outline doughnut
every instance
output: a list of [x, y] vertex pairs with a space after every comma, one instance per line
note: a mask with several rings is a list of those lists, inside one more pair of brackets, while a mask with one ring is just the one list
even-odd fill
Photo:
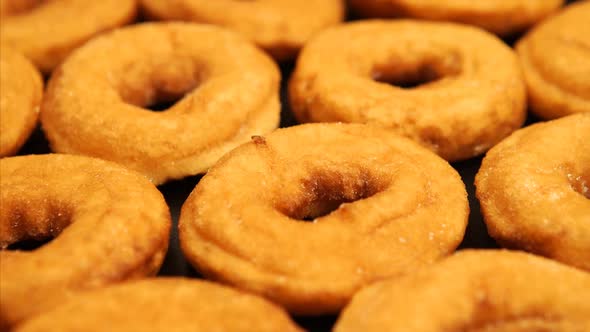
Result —
[[464, 185], [455, 170], [440, 158], [412, 141], [380, 128], [355, 124], [309, 124], [278, 130], [265, 137], [255, 136], [252, 141], [237, 148], [220, 160], [201, 180], [182, 207], [179, 222], [179, 236], [181, 248], [189, 262], [204, 276], [266, 297], [299, 315], [314, 315], [337, 312], [361, 286], [380, 279], [397, 275], [431, 263], [453, 252], [464, 236], [469, 209]]
[[568, 6], [565, 10], [543, 22], [520, 40], [516, 46], [516, 51], [520, 58], [528, 91], [530, 110], [543, 119], [553, 119], [581, 112], [590, 112], [590, 57], [590, 1], [582, 1]]
[[0, 0], [0, 42], [10, 45], [21, 52], [27, 57], [44, 73], [49, 73], [56, 67], [75, 49], [94, 36], [103, 32], [132, 22], [135, 18], [137, 10], [136, 0], [104, 0], [98, 1], [76, 0]]
[[544, 258], [520, 252], [499, 250], [466, 250], [457, 253], [441, 262], [400, 278], [379, 282], [360, 291], [343, 311], [333, 332], [362, 331], [405, 331], [437, 332], [452, 331], [494, 332], [523, 331], [581, 332], [590, 330], [590, 275], [581, 271]]
[[33, 318], [17, 328], [15, 332], [47, 331], [48, 326], [55, 331], [89, 331], [142, 331], [146, 332], [173, 331], [261, 331], [302, 332], [290, 319], [283, 309], [259, 297], [209, 282], [179, 278], [152, 278], [113, 286], [85, 293]]
[[477, 26], [500, 36], [509, 37], [522, 32], [557, 11], [563, 4], [565, 0], [481, 0], [477, 1], [465, 0], [448, 0], [444, 1], [436, 0], [348, 0], [351, 10], [364, 17], [409, 17], [419, 19], [439, 21], [450, 21]]
[[148, 17], [161, 20], [177, 20], [190, 21], [214, 24], [224, 26], [238, 31], [274, 57], [279, 60], [288, 60], [294, 58], [301, 47], [316, 33], [329, 26], [334, 25], [342, 21], [344, 17], [344, 7], [343, 0], [267, 0], [261, 1], [209, 0], [141, 0], [142, 7]]
[[[164, 199], [157, 189], [141, 175], [115, 164], [97, 159], [79, 156], [51, 154], [13, 157], [0, 159], [0, 195], [2, 206], [0, 213], [0, 330], [4, 330], [38, 313], [53, 307], [78, 292], [110, 284], [154, 274], [158, 271], [167, 249], [170, 225], [170, 215]], [[32, 251], [17, 250], [14, 246], [28, 240], [51, 241]]]
[[408, 137], [431, 149], [445, 159], [451, 161], [463, 160], [481, 154], [522, 125], [526, 114], [526, 93], [518, 60], [514, 53], [496, 37], [476, 28], [448, 23], [437, 23], [403, 20], [393, 21], [364, 21], [344, 25], [326, 30], [305, 46], [299, 58], [289, 86], [291, 108], [299, 122], [347, 122], [376, 124]]
[[35, 128], [38, 118], [39, 108], [41, 101], [43, 90], [43, 83], [40, 74], [32, 64], [24, 57], [8, 47], [0, 47], [0, 156], [6, 156], [15, 154], [22, 146]]
[[481, 211], [489, 233], [502, 246], [521, 249], [551, 258], [590, 271], [590, 113], [581, 113], [548, 122], [536, 124], [516, 132], [488, 152], [476, 177], [476, 195], [481, 204]]
[[[226, 152], [256, 135], [263, 134], [276, 128], [279, 122], [280, 108], [278, 96], [280, 77], [279, 69], [268, 56], [240, 36], [218, 27], [188, 23], [148, 23], [121, 29], [98, 37], [74, 52], [51, 77], [42, 106], [41, 117], [42, 126], [53, 150], [57, 152], [86, 155], [117, 162], [146, 175], [155, 184], [204, 172]], [[155, 104], [173, 101], [179, 98], [178, 102], [164, 111], [154, 112], [146, 109]]]

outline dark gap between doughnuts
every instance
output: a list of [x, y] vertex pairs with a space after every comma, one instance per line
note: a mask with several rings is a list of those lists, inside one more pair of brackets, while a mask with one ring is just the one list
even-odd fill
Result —
[[301, 184], [305, 191], [301, 196], [282, 201], [276, 208], [289, 217], [299, 221], [312, 222], [318, 218], [326, 216], [339, 209], [342, 204], [349, 203], [368, 198], [376, 194], [384, 189], [386, 185], [378, 180], [368, 172], [364, 170], [359, 171], [355, 174], [343, 174], [336, 171], [320, 170], [310, 172], [310, 176], [302, 180]]

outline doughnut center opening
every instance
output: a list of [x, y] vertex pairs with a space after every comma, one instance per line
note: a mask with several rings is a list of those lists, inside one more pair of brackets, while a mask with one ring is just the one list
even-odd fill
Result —
[[159, 59], [157, 64], [148, 62], [146, 63], [140, 62], [126, 68], [116, 87], [122, 100], [127, 103], [144, 109], [148, 111], [160, 112], [168, 110], [182, 100], [189, 94], [198, 88], [201, 82], [200, 68], [192, 59], [186, 58], [169, 58], [167, 59]]
[[347, 174], [334, 171], [312, 171], [309, 176], [301, 181], [302, 194], [297, 197], [292, 197], [288, 200], [282, 201], [277, 208], [287, 216], [296, 220], [303, 221], [313, 221], [317, 219], [328, 215], [337, 210], [345, 203], [349, 203], [368, 198], [384, 190], [387, 184], [363, 170]]
[[586, 177], [587, 176], [577, 176], [569, 174], [568, 177], [571, 186], [573, 190], [577, 192], [583, 196], [588, 199], [590, 199], [590, 176]]
[[6, 218], [9, 220], [1, 220], [2, 225], [10, 225], [0, 234], [0, 250], [27, 251], [33, 251], [42, 247], [58, 237], [61, 232], [72, 223], [71, 209], [52, 206], [35, 206], [35, 208], [27, 210], [24, 206], [21, 208], [9, 203], [2, 207], [6, 208], [8, 212], [5, 216], [3, 212], [2, 219]]
[[458, 75], [461, 71], [461, 65], [458, 57], [450, 57], [448, 61], [444, 59], [434, 59], [426, 61], [419, 61], [410, 63], [398, 64], [379, 64], [373, 67], [371, 74], [372, 79], [377, 82], [384, 83], [403, 89], [409, 89], [421, 87], [438, 81], [444, 78]]

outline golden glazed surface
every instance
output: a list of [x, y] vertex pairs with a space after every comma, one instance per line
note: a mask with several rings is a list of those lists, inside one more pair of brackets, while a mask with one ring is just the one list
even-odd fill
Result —
[[[397, 21], [367, 21], [343, 25], [325, 31], [306, 45], [299, 59], [289, 87], [290, 103], [299, 122], [344, 122], [376, 124], [408, 137], [429, 148], [447, 160], [453, 161], [465, 159], [481, 154], [522, 125], [526, 111], [525, 89], [517, 57], [503, 42], [492, 35], [475, 28], [454, 24], [401, 20]], [[424, 83], [412, 88], [403, 88], [398, 85]]]
[[110, 287], [86, 293], [32, 319], [15, 330], [15, 332], [47, 331], [48, 327], [55, 331], [119, 331], [123, 332], [134, 331], [154, 332], [167, 331], [223, 331], [244, 332], [248, 331], [273, 332], [277, 331], [294, 332], [301, 331], [290, 319], [283, 309], [259, 297], [204, 281], [175, 278], [159, 278], [142, 280]]
[[[239, 36], [226, 30], [212, 26], [187, 23], [148, 23], [121, 29], [94, 39], [75, 52], [51, 78], [42, 107], [41, 120], [52, 149], [59, 152], [88, 155], [117, 162], [145, 174], [155, 184], [204, 172], [224, 153], [247, 140], [253, 135], [265, 134], [278, 126], [280, 109], [278, 94], [280, 75], [277, 67], [267, 55]], [[163, 112], [153, 112], [144, 108], [159, 102], [174, 100], [183, 97]]]
[[316, 33], [329, 26], [334, 25], [343, 20], [344, 12], [343, 0], [268, 0], [246, 1], [224, 0], [141, 0], [142, 6], [148, 16], [163, 20], [178, 20], [208, 23], [224, 26], [239, 32], [278, 59], [283, 60], [294, 58], [301, 47]]
[[6, 47], [0, 47], [0, 156], [14, 155], [25, 142], [37, 124], [39, 109], [43, 92], [43, 83], [40, 74], [28, 60], [13, 50]]
[[[142, 176], [113, 163], [91, 158], [66, 155], [34, 155], [0, 159], [0, 294], [0, 329], [5, 329], [25, 319], [55, 306], [78, 292], [122, 281], [155, 274], [159, 269], [167, 249], [170, 224], [170, 215], [164, 199], [154, 186]], [[34, 251], [9, 250], [7, 246], [26, 240], [52, 240]]]
[[568, 6], [565, 10], [543, 22], [517, 43], [516, 50], [520, 57], [523, 68], [528, 89], [530, 109], [537, 115], [545, 119], [552, 119], [580, 112], [590, 112], [590, 1], [579, 1]]
[[27, 57], [44, 73], [49, 73], [67, 57], [69, 53], [97, 34], [127, 24], [135, 19], [137, 8], [136, 0], [103, 0], [99, 1], [73, 0], [0, 0], [0, 41], [9, 45], [20, 51]]
[[347, 0], [354, 12], [366, 17], [409, 17], [419, 19], [442, 21], [452, 21], [477, 26], [501, 36], [509, 36], [523, 31], [557, 11], [563, 4], [565, 0], [443, 0]]
[[584, 332], [590, 330], [590, 275], [550, 260], [521, 252], [469, 250], [460, 252], [434, 265], [404, 277], [378, 283], [361, 290], [341, 314], [334, 331], [339, 332], [357, 331], [426, 332], [468, 331], [473, 332], [530, 332], [537, 331], [566, 332]]
[[590, 113], [583, 113], [536, 125], [519, 130], [488, 152], [476, 177], [476, 192], [489, 233], [503, 246], [521, 249], [552, 258], [583, 269], [590, 270]]
[[445, 161], [410, 140], [376, 127], [348, 124], [308, 124], [276, 131], [265, 137], [257, 137], [228, 154], [205, 175], [182, 207], [179, 227], [181, 246], [188, 260], [205, 276], [265, 296], [297, 314], [336, 313], [359, 288], [373, 281], [407, 272], [435, 261], [453, 252], [463, 238], [468, 216], [468, 207], [465, 189], [458, 175]]

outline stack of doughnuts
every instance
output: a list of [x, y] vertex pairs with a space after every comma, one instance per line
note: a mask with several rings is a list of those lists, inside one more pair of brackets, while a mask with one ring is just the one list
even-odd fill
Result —
[[0, 331], [166, 331], [284, 331], [321, 330], [350, 331], [590, 331], [590, 0], [565, 1], [281, 0], [136, 0], [91, 2], [78, 0], [0, 0]]

